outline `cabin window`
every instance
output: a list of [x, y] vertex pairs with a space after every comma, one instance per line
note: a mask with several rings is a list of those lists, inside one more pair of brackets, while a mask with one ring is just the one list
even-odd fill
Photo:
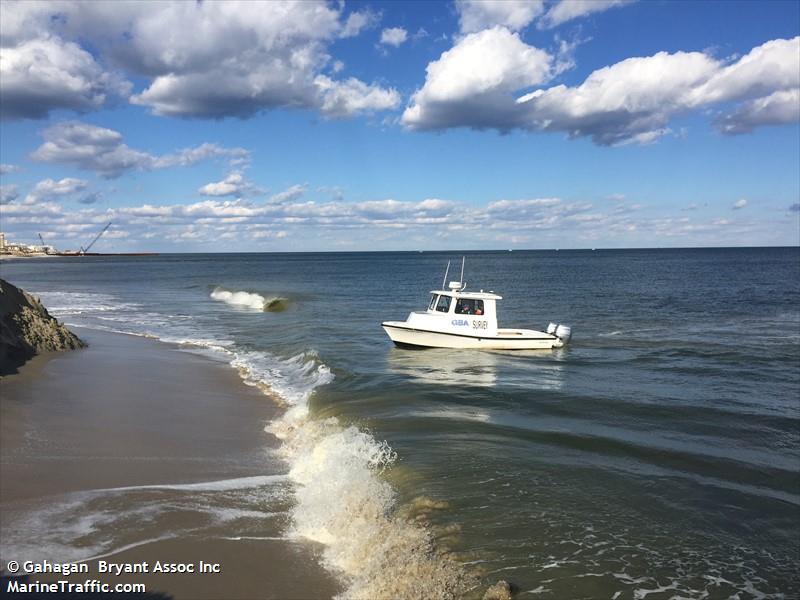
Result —
[[445, 313], [449, 311], [450, 303], [451, 298], [448, 296], [440, 295], [436, 307], [436, 311], [443, 312]]
[[457, 300], [455, 314], [480, 315], [484, 315], [484, 304], [483, 300], [461, 298]]
[[436, 306], [438, 295], [436, 294], [432, 294], [430, 302], [428, 308], [428, 310], [434, 310]]

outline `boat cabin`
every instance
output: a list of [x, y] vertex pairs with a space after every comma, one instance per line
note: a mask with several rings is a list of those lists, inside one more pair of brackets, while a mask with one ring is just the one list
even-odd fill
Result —
[[496, 301], [503, 299], [499, 295], [489, 292], [469, 292], [461, 291], [455, 281], [448, 290], [432, 290], [427, 310], [410, 312], [407, 322], [409, 326], [468, 335], [485, 334], [495, 335], [497, 329], [497, 322]]
[[467, 315], [474, 315], [478, 316], [485, 315], [486, 309], [484, 299], [480, 298], [469, 298], [461, 295], [457, 298], [449, 293], [441, 293], [433, 291], [431, 294], [431, 301], [428, 310], [431, 311], [446, 313], [454, 312], [454, 314]]

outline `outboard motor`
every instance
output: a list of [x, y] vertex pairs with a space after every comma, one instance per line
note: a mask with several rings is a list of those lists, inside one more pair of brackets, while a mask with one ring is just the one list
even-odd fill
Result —
[[564, 344], [568, 343], [571, 337], [571, 327], [562, 324], [550, 322], [546, 330], [546, 334], [552, 335], [560, 339]]
[[568, 343], [571, 337], [571, 327], [564, 325], [559, 324], [555, 330], [555, 336], [562, 340], [565, 344]]

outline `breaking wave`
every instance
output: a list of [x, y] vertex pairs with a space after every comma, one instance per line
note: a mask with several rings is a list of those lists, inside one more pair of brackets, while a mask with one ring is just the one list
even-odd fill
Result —
[[233, 306], [248, 308], [261, 311], [272, 312], [282, 312], [287, 308], [288, 302], [287, 298], [275, 297], [266, 298], [260, 294], [251, 292], [241, 291], [230, 291], [220, 287], [217, 287], [209, 294], [212, 299], [225, 302]]
[[433, 501], [422, 502], [420, 509], [398, 506], [395, 491], [380, 475], [396, 461], [396, 454], [387, 443], [354, 426], [344, 426], [336, 418], [314, 419], [310, 414], [308, 402], [315, 389], [332, 381], [334, 376], [312, 351], [284, 361], [280, 370], [262, 353], [242, 353], [232, 362], [247, 383], [266, 387], [288, 406], [286, 412], [264, 428], [283, 442], [280, 451], [290, 466], [289, 478], [295, 485], [295, 504], [291, 511], [293, 524], [290, 535], [316, 541], [324, 544], [323, 563], [327, 569], [343, 577], [347, 586], [340, 599], [361, 599], [412, 597], [440, 599], [460, 597], [470, 584], [463, 568], [436, 549], [431, 532], [420, 519], [426, 511], [447, 506]]

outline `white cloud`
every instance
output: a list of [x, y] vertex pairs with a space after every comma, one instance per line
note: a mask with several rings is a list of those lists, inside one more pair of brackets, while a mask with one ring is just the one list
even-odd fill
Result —
[[242, 223], [294, 224], [315, 224], [319, 226], [349, 228], [372, 224], [382, 226], [442, 223], [460, 206], [456, 202], [438, 199], [429, 199], [418, 202], [406, 202], [389, 199], [351, 203], [336, 201], [320, 203], [300, 200], [307, 190], [307, 185], [295, 185], [261, 203], [254, 203], [240, 199], [231, 201], [209, 200], [188, 204], [155, 206], [148, 204], [137, 207], [120, 208], [108, 213], [109, 217], [153, 220], [176, 223], [188, 221], [208, 223], [233, 219]]
[[[357, 35], [360, 30], [373, 25], [377, 17], [369, 11], [351, 13], [343, 27], [338, 23], [339, 13], [329, 5], [319, 2], [299, 2], [290, 4], [275, 2], [242, 2], [198, 3], [178, 2], [179, 7], [157, 15], [164, 38], [156, 39], [157, 34], [146, 28], [152, 19], [144, 18], [136, 32], [143, 40], [137, 46], [138, 54], [156, 61], [159, 68], [148, 88], [131, 98], [134, 103], [149, 106], [157, 115], [219, 118], [225, 116], [248, 117], [260, 111], [282, 107], [319, 109], [327, 116], [350, 116], [359, 111], [382, 109], [386, 104], [376, 105], [375, 94], [396, 92], [358, 81], [332, 82], [330, 86], [319, 85], [319, 72], [330, 61], [324, 47], [337, 34], [343, 37]], [[331, 101], [329, 89], [347, 88], [349, 103]], [[176, 54], [175, 30], [186, 31], [179, 39], [178, 49], [184, 59], [180, 62], [160, 58]], [[194, 28], [202, 30], [205, 35], [197, 36]], [[368, 97], [357, 97], [360, 91]], [[155, 17], [156, 11], [148, 10]]]
[[312, 82], [302, 76], [293, 80], [293, 69], [291, 65], [280, 61], [276, 64], [264, 62], [251, 68], [238, 62], [230, 69], [222, 65], [212, 66], [200, 72], [172, 73], [157, 77], [143, 92], [133, 95], [130, 102], [151, 108], [153, 113], [160, 116], [210, 118], [222, 118], [227, 116], [250, 117], [263, 109], [286, 107], [312, 107], [316, 91]]
[[518, 31], [524, 28], [544, 11], [544, 0], [456, 0], [456, 9], [459, 15], [459, 25], [462, 33], [473, 33], [499, 25], [514, 31]]
[[34, 160], [75, 166], [82, 169], [94, 171], [104, 177], [112, 178], [117, 177], [127, 170], [152, 168], [154, 158], [149, 154], [131, 149], [122, 142], [122, 135], [116, 131], [79, 122], [73, 121], [59, 123], [48, 128], [42, 134], [45, 141], [31, 156]]
[[510, 200], [502, 200], [489, 203], [487, 208], [489, 212], [495, 213], [516, 218], [522, 215], [528, 214], [532, 211], [538, 212], [548, 207], [559, 205], [562, 203], [561, 199], [555, 198], [538, 198], [536, 199]]
[[553, 75], [556, 76], [575, 67], [574, 53], [578, 46], [590, 40], [592, 38], [581, 38], [575, 37], [570, 40], [563, 39], [556, 33], [554, 40], [558, 46], [553, 69]]
[[445, 217], [456, 207], [455, 203], [438, 199], [429, 199], [418, 202], [405, 202], [391, 199], [361, 202], [351, 205], [344, 205], [349, 211], [345, 214], [354, 218], [359, 221], [384, 222], [388, 221], [402, 225], [404, 220], [420, 222]]
[[19, 195], [18, 190], [18, 186], [15, 184], [6, 184], [4, 185], [0, 185], [0, 204], [7, 204], [12, 202], [17, 199]]
[[[485, 211], [490, 218], [490, 227], [498, 228], [523, 229], [547, 229], [564, 226], [565, 222], [591, 209], [593, 204], [586, 202], [566, 202], [559, 198], [536, 198], [534, 199], [510, 200], [502, 200], [489, 203]], [[596, 221], [597, 217], [591, 219]], [[580, 222], [580, 217], [576, 221]]]
[[212, 196], [242, 196], [263, 192], [253, 184], [245, 179], [243, 174], [239, 171], [234, 171], [227, 175], [222, 181], [209, 183], [201, 187], [198, 191], [201, 195]]
[[53, 199], [53, 197], [70, 195], [84, 190], [89, 186], [87, 181], [75, 178], [64, 178], [58, 181], [48, 178], [37, 183], [25, 199], [23, 203], [30, 204], [45, 200]]
[[[327, 49], [336, 38], [351, 37], [376, 24], [380, 15], [368, 10], [349, 13], [344, 21], [344, 7], [319, 0], [283, 2], [230, 0], [225, 2], [75, 2], [2, 2], [3, 70], [3, 113], [7, 118], [44, 117], [52, 108], [69, 108], [80, 111], [100, 108], [112, 94], [127, 95], [131, 86], [100, 66], [100, 62], [113, 62], [132, 77], [145, 78], [145, 88], [129, 97], [131, 102], [150, 108], [156, 115], [200, 118], [249, 117], [261, 111], [279, 108], [300, 108], [324, 111], [331, 103], [315, 80], [332, 61]], [[347, 87], [352, 94], [361, 89], [373, 99], [378, 86], [364, 83], [362, 88], [343, 82], [334, 82]], [[364, 98], [347, 104], [354, 109], [374, 110], [375, 103]], [[86, 50], [90, 45], [97, 60]]]
[[49, 178], [36, 184], [34, 192], [43, 195], [60, 195], [71, 194], [85, 189], [89, 186], [87, 181], [75, 178], [64, 178], [57, 181]]
[[752, 49], [749, 53], [732, 63], [718, 69], [702, 84], [691, 90], [686, 99], [686, 105], [693, 106], [764, 96], [778, 90], [795, 89], [800, 88], [800, 36], [790, 39], [778, 39], [767, 42]]
[[540, 28], [552, 28], [570, 20], [594, 13], [601, 12], [613, 7], [617, 7], [632, 3], [635, 0], [557, 0], [548, 10], [539, 23]]
[[416, 41], [416, 40], [420, 40], [430, 36], [429, 35], [428, 31], [423, 27], [421, 27], [412, 35], [412, 39]]
[[279, 204], [296, 200], [304, 195], [308, 188], [307, 184], [297, 184], [290, 187], [285, 190], [274, 195], [269, 200], [269, 202]]
[[422, 212], [429, 215], [438, 214], [442, 216], [450, 214], [453, 210], [457, 208], [457, 204], [452, 201], [440, 199], [426, 199], [416, 204], [414, 210], [419, 213]]
[[738, 210], [744, 208], [747, 204], [747, 200], [743, 198], [738, 200], [733, 204], [732, 209], [734, 210]]
[[335, 81], [324, 75], [319, 75], [314, 81], [319, 90], [321, 99], [321, 109], [324, 114], [331, 118], [347, 117], [357, 113], [370, 112], [395, 108], [400, 102], [399, 93], [394, 89], [386, 89], [379, 86], [370, 86], [355, 78], [351, 78], [341, 81]]
[[266, 240], [292, 239], [296, 249], [329, 249], [348, 239], [361, 248], [408, 248], [412, 243], [423, 249], [441, 243], [446, 247], [467, 242], [473, 247], [507, 247], [508, 241], [531, 247], [564, 247], [565, 241], [575, 246], [599, 246], [598, 240], [619, 245], [621, 240], [632, 246], [675, 245], [716, 245], [797, 242], [796, 207], [779, 222], [744, 211], [734, 219], [671, 214], [671, 208], [652, 206], [643, 211], [623, 199], [599, 202], [553, 198], [531, 198], [496, 200], [483, 205], [434, 198], [417, 201], [385, 199], [356, 202], [315, 202], [296, 197], [283, 202], [211, 199], [187, 204], [145, 204], [129, 208], [63, 207], [54, 201], [29, 205], [14, 203], [3, 206], [4, 227], [12, 239], [34, 238], [36, 231], [51, 232], [47, 238], [58, 246], [71, 247], [67, 240], [85, 237], [84, 231], [95, 231], [111, 220], [119, 231], [127, 232], [133, 248], [156, 249], [165, 244], [195, 242], [198, 250], [209, 248], [206, 244], [237, 240], [260, 239]]
[[413, 95], [411, 105], [403, 112], [402, 123], [413, 129], [433, 129], [462, 126], [507, 129], [519, 126], [518, 110], [512, 92], [542, 83], [550, 77], [553, 59], [547, 52], [526, 44], [516, 34], [502, 27], [498, 27], [467, 35], [437, 60], [428, 64], [425, 85]]
[[[22, 202], [16, 204], [19, 206], [44, 205], [49, 211], [55, 205], [53, 201], [63, 199], [71, 199], [83, 204], [93, 204], [103, 197], [100, 192], [91, 192], [78, 196], [89, 188], [89, 181], [70, 177], [57, 180], [49, 178], [37, 182], [27, 194]], [[14, 185], [0, 186], [0, 203], [9, 204], [13, 202], [19, 197], [18, 186]], [[4, 208], [4, 213], [8, 212]]]
[[17, 172], [20, 170], [20, 167], [16, 165], [3, 163], [4, 164], [0, 164], [0, 176], [9, 174]]
[[728, 114], [717, 120], [715, 124], [721, 133], [730, 135], [748, 133], [759, 127], [792, 123], [800, 121], [800, 88], [795, 89], [778, 91], [765, 97], [756, 99], [746, 103], [733, 112]]
[[225, 148], [212, 143], [204, 143], [196, 147], [183, 149], [175, 153], [167, 154], [155, 157], [152, 164], [152, 168], [163, 168], [177, 166], [190, 166], [204, 160], [215, 158], [226, 158], [230, 160], [232, 164], [240, 164], [249, 160], [250, 152], [242, 148]]
[[389, 45], [396, 47], [398, 47], [408, 39], [408, 32], [401, 27], [385, 28], [381, 33], [380, 44]]
[[103, 198], [102, 192], [93, 192], [85, 195], [77, 199], [77, 202], [87, 205], [95, 204]]
[[76, 121], [57, 123], [46, 129], [42, 134], [45, 141], [30, 157], [37, 161], [70, 165], [81, 169], [93, 171], [105, 178], [114, 178], [129, 170], [149, 170], [177, 166], [187, 166], [209, 158], [222, 157], [234, 160], [241, 160], [250, 154], [242, 148], [229, 149], [206, 143], [194, 148], [188, 148], [172, 154], [157, 156], [130, 148], [124, 143], [120, 132]]
[[34, 220], [29, 222], [37, 223], [41, 217], [48, 216], [54, 216], [66, 218], [66, 214], [61, 205], [54, 202], [43, 202], [34, 204], [14, 203], [4, 204], [2, 211], [6, 227], [8, 223], [19, 223], [18, 217], [29, 217]]
[[311, 108], [320, 110], [324, 116], [333, 118], [350, 117], [358, 113], [394, 108], [399, 102], [399, 95], [396, 90], [368, 84], [355, 78], [338, 81], [324, 75], [317, 75], [311, 80], [300, 77], [285, 65], [261, 63], [251, 69], [243, 64], [241, 72], [223, 70], [181, 75], [170, 74], [159, 77], [142, 93], [132, 97], [132, 103], [150, 106], [156, 115], [219, 118], [226, 116], [250, 117], [262, 109], [283, 108]]
[[540, 29], [551, 28], [573, 19], [632, 3], [636, 0], [559, 0], [550, 4], [546, 13], [544, 0], [456, 0], [456, 9], [458, 13], [461, 33], [472, 33], [497, 26], [503, 26], [513, 31], [520, 31], [538, 19], [537, 25]]
[[650, 57], [631, 58], [593, 72], [582, 85], [572, 88], [562, 85], [545, 90], [540, 90], [520, 99], [520, 107], [526, 107], [532, 128], [568, 132], [571, 137], [591, 136], [596, 143], [603, 145], [619, 144], [643, 134], [643, 141], [650, 142], [662, 132], [671, 115], [685, 107], [685, 97], [695, 86], [703, 83], [717, 70], [718, 63], [703, 53], [672, 53], [660, 52]]
[[358, 11], [350, 13], [338, 37], [345, 38], [354, 37], [360, 34], [362, 30], [371, 28], [377, 25], [380, 20], [380, 14], [368, 9], [362, 11]]
[[[571, 87], [560, 85], [525, 93], [525, 89], [539, 85], [560, 69], [549, 54], [525, 44], [505, 28], [497, 27], [464, 38], [437, 60], [429, 64], [425, 85], [415, 93], [402, 118], [404, 124], [411, 129], [442, 129], [451, 127], [492, 128], [504, 131], [516, 128], [538, 131], [561, 131], [572, 137], [590, 136], [598, 145], [648, 144], [671, 132], [668, 125], [673, 116], [715, 103], [748, 100], [758, 95], [788, 92], [800, 88], [800, 37], [789, 40], [773, 40], [758, 47], [737, 61], [727, 64], [701, 52], [660, 52], [650, 57], [633, 57], [592, 72], [581, 85]], [[795, 120], [792, 91], [744, 106], [729, 119], [730, 131]]]
[[744, 99], [750, 94], [763, 92], [775, 87], [800, 85], [800, 37], [793, 40], [775, 40], [758, 47], [734, 63], [726, 65], [705, 54], [696, 52], [658, 53], [650, 57], [628, 59], [594, 72], [579, 86], [571, 88], [562, 85], [535, 92], [522, 100], [528, 107], [532, 128], [550, 131], [566, 131], [571, 137], [591, 136], [597, 144], [650, 143], [670, 130], [666, 126], [674, 115], [711, 103]]
[[254, 239], [272, 238], [281, 239], [287, 237], [288, 232], [284, 230], [275, 231], [271, 230], [264, 230], [262, 229], [251, 232], [250, 236]]
[[54, 109], [70, 109], [82, 112], [101, 108], [110, 97], [126, 97], [132, 86], [116, 74], [103, 70], [90, 54], [74, 43], [64, 41], [54, 36], [28, 40], [14, 46], [4, 47], [0, 53], [0, 90], [4, 99], [0, 106], [0, 119], [45, 118]]
[[212, 196], [217, 196], [238, 195], [238, 190], [243, 178], [240, 173], [231, 173], [223, 181], [208, 183], [197, 190], [201, 195]]
[[649, 145], [654, 143], [666, 135], [673, 134], [673, 130], [669, 128], [664, 127], [641, 132], [637, 133], [625, 134], [620, 138], [610, 138], [610, 144], [616, 146], [639, 145]]

